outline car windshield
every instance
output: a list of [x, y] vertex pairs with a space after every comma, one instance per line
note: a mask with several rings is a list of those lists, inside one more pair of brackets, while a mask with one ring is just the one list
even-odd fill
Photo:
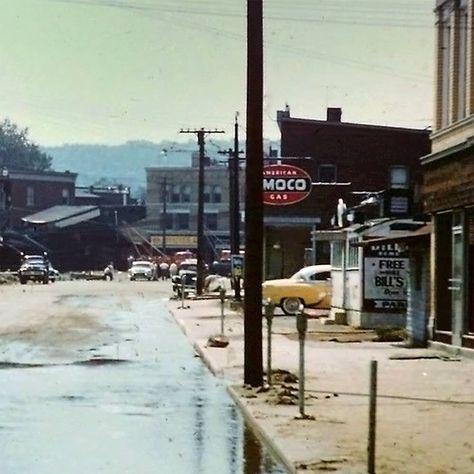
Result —
[[151, 268], [151, 264], [147, 263], [139, 263], [137, 264], [133, 264], [132, 268], [135, 269], [147, 269], [147, 270]]
[[44, 265], [44, 260], [40, 258], [36, 258], [38, 259], [26, 259], [23, 263], [23, 264], [34, 265]]

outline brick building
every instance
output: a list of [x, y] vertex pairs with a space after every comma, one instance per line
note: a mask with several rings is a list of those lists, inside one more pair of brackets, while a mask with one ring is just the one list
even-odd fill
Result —
[[474, 348], [474, 56], [473, 28], [474, 24], [474, 0], [436, 0], [437, 28], [437, 44], [435, 117], [432, 136], [432, 152], [422, 159], [424, 175], [424, 189], [423, 196], [426, 211], [432, 215], [433, 229], [431, 248], [431, 318], [432, 337], [437, 343], [463, 347]]
[[[74, 203], [75, 187], [77, 173], [47, 171], [43, 172], [35, 171], [5, 170], [5, 176], [1, 179], [2, 183], [0, 194], [0, 228], [6, 226], [17, 226], [21, 225], [21, 219], [28, 215], [55, 205], [61, 204], [68, 205]], [[6, 199], [7, 193], [9, 196], [9, 201], [7, 204]], [[4, 192], [8, 189], [8, 193]]]
[[[266, 243], [265, 248], [267, 278], [287, 276], [304, 265], [304, 249], [313, 247], [309, 236], [314, 229], [327, 229], [333, 227], [339, 199], [357, 218], [386, 216], [405, 217], [417, 213], [420, 209], [420, 193], [422, 174], [419, 158], [430, 152], [429, 131], [424, 130], [342, 122], [342, 109], [328, 108], [326, 120], [303, 119], [291, 117], [288, 106], [285, 110], [276, 112], [281, 134], [281, 161], [301, 168], [309, 174], [313, 182], [311, 193], [302, 202], [287, 206], [265, 206]], [[329, 263], [329, 243], [318, 243], [315, 261], [319, 263]]]

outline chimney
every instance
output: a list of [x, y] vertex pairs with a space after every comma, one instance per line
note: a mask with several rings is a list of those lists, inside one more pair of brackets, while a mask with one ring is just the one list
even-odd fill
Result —
[[336, 122], [340, 123], [341, 121], [342, 113], [342, 109], [340, 108], [336, 108], [328, 107], [327, 110], [327, 122]]
[[277, 110], [277, 122], [280, 127], [281, 121], [285, 118], [290, 118], [290, 108], [288, 104], [285, 104], [285, 110]]

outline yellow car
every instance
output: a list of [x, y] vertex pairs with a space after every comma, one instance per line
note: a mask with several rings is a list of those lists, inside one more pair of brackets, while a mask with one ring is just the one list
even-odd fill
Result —
[[276, 306], [280, 306], [284, 313], [288, 315], [292, 315], [297, 314], [300, 304], [306, 307], [314, 307], [324, 309], [330, 308], [331, 304], [331, 265], [315, 265], [304, 267], [288, 279], [267, 280], [262, 285], [262, 295], [264, 302], [269, 300]]

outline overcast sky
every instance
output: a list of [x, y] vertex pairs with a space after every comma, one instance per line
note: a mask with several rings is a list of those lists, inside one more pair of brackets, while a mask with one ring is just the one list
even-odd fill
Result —
[[[65, 0], [0, 0], [0, 118], [7, 117], [30, 130], [30, 137], [40, 145], [56, 145], [64, 143], [94, 143], [115, 144], [135, 139], [184, 141], [191, 137], [177, 133], [180, 128], [222, 128], [231, 138], [235, 112], [239, 111], [244, 136], [246, 83], [246, 0]], [[327, 106], [342, 107], [344, 121], [422, 128], [431, 125], [433, 108], [434, 30], [433, 0], [265, 0], [265, 76], [264, 132], [266, 138], [280, 138], [275, 121], [276, 111], [288, 104], [294, 117], [324, 119]]]

